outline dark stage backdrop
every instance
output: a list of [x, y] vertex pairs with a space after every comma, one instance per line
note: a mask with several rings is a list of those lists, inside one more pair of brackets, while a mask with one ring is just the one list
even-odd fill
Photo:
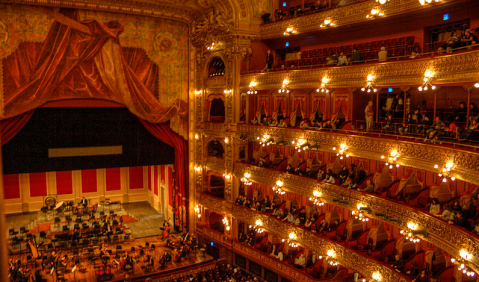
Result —
[[[149, 133], [140, 122], [136, 116], [132, 114], [125, 108], [37, 108], [29, 121], [13, 139], [2, 147], [3, 152], [4, 174], [30, 173], [37, 172], [93, 169], [98, 168], [127, 167], [150, 165], [173, 164], [175, 159], [174, 149], [160, 141]], [[88, 147], [96, 147], [99, 146], [122, 146], [122, 154], [114, 155], [75, 157], [66, 157], [48, 158], [48, 149], [57, 148]]]

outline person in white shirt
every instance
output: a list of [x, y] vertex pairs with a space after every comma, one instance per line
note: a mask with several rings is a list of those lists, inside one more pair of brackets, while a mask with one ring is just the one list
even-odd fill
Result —
[[337, 64], [338, 66], [343, 65], [347, 65], [348, 63], [348, 58], [342, 53], [344, 52], [341, 52], [339, 57], [338, 58], [338, 64]]
[[335, 184], [335, 180], [333, 176], [328, 173], [327, 173], [325, 178], [324, 181], [328, 183]]
[[295, 264], [300, 267], [303, 268], [305, 267], [305, 264], [306, 262], [304, 254], [301, 254], [300, 257], [295, 260]]
[[294, 219], [293, 214], [292, 216], [291, 212], [288, 212], [288, 215], [282, 220], [286, 220], [290, 223], [293, 223]]
[[283, 261], [284, 256], [282, 251], [279, 251], [277, 256], [277, 260], [278, 259], [281, 261]]

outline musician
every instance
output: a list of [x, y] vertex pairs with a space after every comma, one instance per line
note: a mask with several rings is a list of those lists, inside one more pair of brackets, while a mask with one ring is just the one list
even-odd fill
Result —
[[122, 269], [125, 270], [126, 270], [126, 266], [129, 265], [133, 268], [133, 260], [129, 252], [126, 256], [125, 260], [124, 258]]
[[160, 258], [159, 263], [162, 267], [163, 268], [165, 268], [166, 264], [171, 261], [171, 256], [168, 251], [165, 251], [162, 257]]
[[54, 261], [56, 257], [56, 252], [54, 251], [53, 250], [47, 258], [45, 262], [45, 263], [47, 266], [47, 268], [52, 268], [54, 265]]
[[187, 253], [186, 248], [182, 246], [177, 250], [176, 258], [175, 262], [180, 262], [181, 260], [181, 258], [186, 257]]
[[181, 242], [184, 244], [190, 239], [190, 235], [189, 232], [187, 232], [183, 234], [180, 238]]
[[34, 278], [35, 276], [35, 282], [46, 282], [47, 280], [43, 277], [42, 272], [41, 270], [36, 270], [35, 273]]
[[82, 205], [86, 208], [88, 205], [88, 200], [84, 199], [86, 198], [84, 197], [83, 196], [80, 202], [80, 205]]
[[113, 233], [112, 232], [111, 227], [109, 222], [105, 222], [102, 228], [102, 232], [104, 236], [108, 236]]
[[103, 244], [101, 247], [100, 252], [100, 257], [103, 257], [105, 255], [109, 256], [111, 252], [107, 247], [107, 244]]
[[57, 266], [58, 267], [64, 267], [66, 270], [67, 264], [67, 259], [66, 261], [67, 256], [65, 256], [67, 255], [63, 256]]
[[170, 229], [169, 224], [167, 220], [166, 219], [163, 223], [163, 226], [159, 228], [162, 230]]
[[177, 244], [170, 239], [167, 239], [166, 246], [170, 248], [174, 249], [176, 245]]

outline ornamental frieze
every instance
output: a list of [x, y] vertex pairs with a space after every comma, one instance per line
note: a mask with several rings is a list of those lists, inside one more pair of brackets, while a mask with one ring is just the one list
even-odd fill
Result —
[[406, 85], [421, 85], [425, 71], [429, 69], [435, 72], [435, 84], [466, 83], [473, 83], [477, 82], [479, 63], [479, 50], [412, 60], [390, 61], [384, 63], [380, 63], [339, 67], [306, 68], [292, 71], [285, 71], [251, 74], [245, 74], [241, 76], [240, 88], [247, 89], [251, 81], [256, 81], [257, 85], [256, 90], [267, 89], [277, 89], [281, 84], [284, 79], [289, 79], [289, 83], [290, 89], [301, 88], [315, 88], [319, 86], [322, 77], [329, 77], [328, 86], [332, 88], [337, 87], [363, 87], [366, 81], [367, 75], [372, 74], [376, 77], [374, 82], [374, 86]]
[[465, 249], [474, 255], [471, 261], [471, 267], [479, 270], [479, 239], [474, 236], [451, 225], [445, 221], [399, 203], [372, 195], [363, 193], [343, 187], [316, 181], [316, 180], [280, 172], [273, 170], [265, 169], [240, 163], [235, 163], [235, 168], [234, 173], [237, 178], [242, 178], [245, 172], [251, 173], [250, 181], [265, 184], [271, 186], [275, 186], [277, 180], [281, 179], [283, 183], [283, 190], [303, 195], [309, 197], [313, 195], [313, 191], [317, 190], [322, 193], [321, 200], [326, 203], [334, 205], [339, 205], [334, 199], [348, 199], [349, 205], [341, 205], [341, 207], [353, 210], [360, 203], [372, 207], [373, 213], [366, 215], [369, 217], [384, 221], [382, 217], [374, 216], [375, 212], [386, 213], [391, 217], [402, 220], [402, 224], [386, 221], [392, 225], [402, 227], [409, 222], [414, 222], [429, 233], [428, 237], [423, 239], [446, 251], [456, 257], [460, 255], [460, 250]]
[[295, 233], [298, 242], [303, 246], [319, 254], [326, 255], [328, 250], [333, 250], [335, 254], [334, 259], [341, 265], [352, 270], [356, 271], [366, 277], [371, 277], [372, 273], [379, 272], [384, 281], [390, 281], [405, 282], [410, 280], [404, 276], [383, 264], [364, 254], [353, 249], [350, 249], [326, 238], [318, 236], [314, 233], [265, 215], [240, 206], [234, 205], [232, 215], [236, 219], [252, 225], [259, 219], [263, 222], [262, 226], [265, 230], [282, 238], [289, 238], [289, 233]]
[[210, 156], [209, 156], [207, 157], [206, 158], [206, 167], [208, 170], [212, 170], [222, 173], [226, 172], [225, 171], [225, 160], [222, 158]]

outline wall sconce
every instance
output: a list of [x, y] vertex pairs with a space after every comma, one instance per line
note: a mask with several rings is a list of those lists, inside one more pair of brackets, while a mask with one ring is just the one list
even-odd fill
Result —
[[293, 27], [288, 27], [284, 33], [285, 36], [289, 36], [298, 32], [296, 30], [295, 31]]
[[225, 96], [226, 95], [231, 94], [233, 90], [231, 89], [227, 90], [226, 88], [224, 91]]
[[201, 217], [200, 209], [198, 205], [196, 205], [196, 208], [195, 206], [194, 210], [197, 215], [198, 219], [202, 218]]
[[432, 80], [434, 76], [434, 73], [430, 70], [429, 69], [425, 72], [422, 85], [418, 87], [418, 90], [421, 91], [425, 91], [429, 90], [429, 87], [431, 90], [435, 90], [436, 88], [437, 87], [432, 84]]
[[[325, 259], [330, 265], [334, 266], [338, 265], [338, 263], [332, 260], [335, 255], [335, 252], [331, 249], [327, 251], [327, 257], [326, 255]], [[322, 256], [317, 257], [321, 260], [322, 258]]]
[[270, 137], [271, 136], [265, 134], [261, 139], [262, 140], [258, 143], [264, 147], [265, 145], [269, 145], [273, 143], [274, 141], [274, 139]]
[[260, 234], [264, 232], [264, 229], [261, 228], [262, 224], [263, 224], [261, 220], [259, 219], [255, 221], [255, 225], [254, 226], [250, 225], [249, 224], [249, 228], [253, 228], [255, 231], [255, 232]]
[[309, 144], [308, 144], [306, 139], [298, 139], [296, 142], [292, 141], [293, 144], [297, 144], [295, 146], [296, 151], [297, 149], [299, 153], [300, 151], [301, 153], [302, 148], [304, 151], [304, 149], [309, 147]]
[[[346, 154], [346, 152], [347, 148], [348, 148], [346, 144], [342, 143], [344, 144], [340, 144], [339, 150], [337, 154], [335, 155], [340, 157], [340, 160], [342, 160], [344, 156], [347, 158], [349, 157], [349, 154]], [[333, 147], [333, 149], [335, 152], [337, 148], [335, 147]]]
[[375, 78], [372, 74], [369, 74], [367, 77], [367, 83], [365, 87], [361, 88], [361, 91], [370, 93], [371, 91], [376, 92], [377, 92], [377, 88], [376, 90], [373, 86], [373, 82]]
[[[388, 165], [390, 170], [391, 169], [395, 166], [395, 167], [399, 167], [400, 165], [396, 163], [398, 156], [398, 152], [396, 151], [392, 151], [390, 154], [389, 158], [388, 156], [388, 160], [385, 164], [387, 167]], [[386, 157], [383, 155], [382, 154], [381, 159], [383, 159]]]
[[[438, 174], [439, 177], [443, 177], [443, 182], [447, 182], [448, 179], [451, 179], [451, 181], [455, 181], [456, 178], [450, 174], [455, 166], [454, 163], [450, 162], [447, 163], [447, 164], [443, 166], [441, 170]], [[436, 163], [434, 167], [436, 170], [439, 167]]]
[[[290, 232], [292, 233], [289, 233], [289, 239], [287, 241], [289, 245], [290, 246], [294, 248], [299, 246], [298, 244], [294, 242], [296, 239], [297, 238], [295, 233], [294, 232]], [[282, 243], [283, 242], [286, 240], [282, 239]]]
[[201, 166], [195, 166], [194, 169], [196, 172], [200, 172], [201, 170]]
[[228, 137], [225, 137], [224, 141], [226, 145], [227, 143], [228, 145], [229, 140]]
[[386, 2], [390, 0], [376, 0], [376, 2], [382, 5], [386, 3]]
[[206, 49], [211, 51], [212, 50], [213, 50], [215, 46], [215, 42], [211, 42], [211, 43], [206, 45]]
[[196, 90], [194, 91], [195, 95], [201, 95], [202, 94], [202, 90]]
[[250, 173], [246, 172], [244, 173], [244, 177], [239, 180], [246, 186], [248, 186], [252, 185], [252, 182], [248, 179], [251, 177]]
[[357, 209], [356, 211], [352, 211], [352, 214], [355, 215], [355, 219], [359, 220], [363, 222], [365, 222], [369, 221], [369, 218], [364, 215], [365, 211], [366, 212], [370, 214], [371, 213], [371, 209], [369, 207], [363, 206], [361, 203], [357, 205]]
[[406, 229], [400, 231], [400, 234], [404, 235], [406, 240], [416, 243], [420, 242], [420, 239], [414, 236], [419, 235], [421, 235], [426, 238], [428, 233], [424, 230], [417, 230], [418, 226], [418, 225], [411, 222], [409, 222]]
[[248, 89], [247, 94], [257, 94], [257, 90], [256, 92], [255, 87], [257, 83], [255, 81], [251, 81], [249, 85], [249, 91]]
[[454, 265], [458, 265], [458, 270], [461, 271], [469, 277], [473, 277], [475, 276], [475, 272], [470, 269], [466, 266], [467, 262], [472, 258], [472, 255], [465, 250], [461, 250], [460, 253], [460, 258], [459, 258], [456, 260], [455, 258], [451, 258], [451, 261]]
[[313, 197], [310, 197], [309, 200], [313, 202], [313, 204], [318, 206], [322, 206], [324, 205], [324, 201], [323, 203], [320, 198], [321, 196], [321, 192], [320, 192], [316, 190], [314, 191], [313, 192]]
[[423, 5], [430, 4], [434, 1], [435, 2], [440, 2], [440, 0], [419, 0], [420, 4]]
[[278, 93], [289, 93], [290, 91], [288, 89], [289, 80], [285, 79], [284, 79], [282, 84], [281, 89], [278, 90]]
[[198, 134], [194, 134], [196, 135], [194, 136], [197, 141], [199, 139], [199, 135]]
[[326, 18], [322, 24], [319, 26], [322, 28], [326, 28], [333, 27], [334, 25], [334, 24], [331, 19], [332, 18]]
[[382, 16], [384, 16], [384, 11], [383, 13], [379, 7], [376, 7], [371, 10], [370, 14], [367, 15], [366, 18], [376, 18]]
[[283, 186], [283, 182], [281, 180], [277, 180], [276, 183], [277, 187], [272, 187], [272, 190], [276, 193], [280, 195], [284, 195], [286, 193], [281, 187]]
[[475, 83], [474, 86], [475, 88], [479, 88], [479, 82], [477, 83]]
[[223, 177], [227, 180], [228, 180], [232, 177], [231, 176], [230, 174], [225, 174], [227, 173], [223, 174]]
[[227, 231], [229, 232], [230, 231], [230, 227], [229, 222], [227, 217], [225, 216], [222, 221], [225, 226]]
[[381, 276], [379, 272], [377, 272], [379, 271], [375, 272], [372, 274], [372, 278], [377, 281], [380, 281], [381, 280]]
[[320, 87], [321, 88], [316, 89], [317, 92], [322, 92], [329, 93], [329, 91], [330, 90], [326, 89], [326, 85], [329, 81], [329, 79], [325, 77], [323, 77], [322, 80]]

